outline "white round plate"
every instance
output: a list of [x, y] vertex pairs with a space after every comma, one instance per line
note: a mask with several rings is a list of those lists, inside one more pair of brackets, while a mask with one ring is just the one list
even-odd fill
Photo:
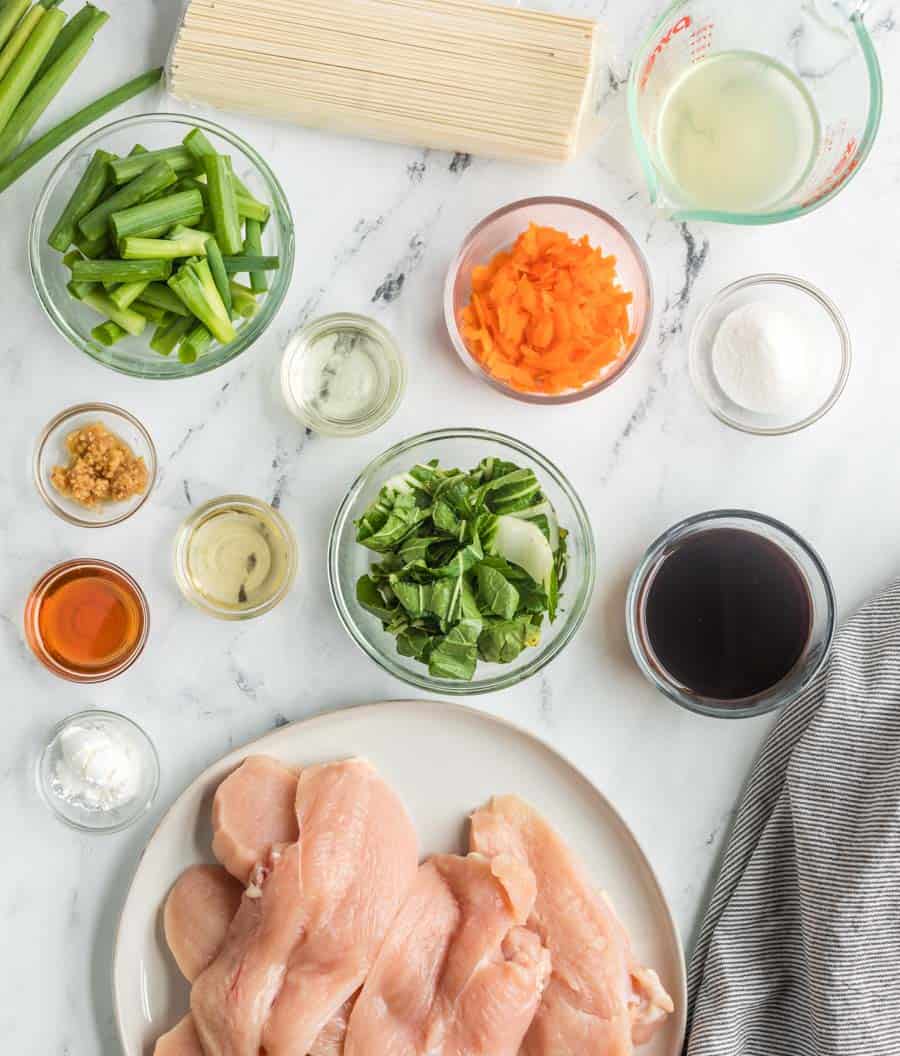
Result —
[[557, 829], [584, 862], [597, 885], [607, 891], [631, 935], [637, 960], [656, 969], [676, 1004], [676, 1012], [652, 1042], [638, 1050], [641, 1056], [678, 1056], [683, 1045], [686, 1003], [684, 957], [677, 931], [653, 870], [631, 831], [607, 799], [571, 764], [534, 736], [502, 720], [454, 703], [398, 700], [329, 713], [279, 729], [227, 755], [203, 772], [170, 807], [148, 844], [134, 876], [120, 919], [114, 958], [114, 999], [124, 1056], [150, 1056], [156, 1039], [176, 1022], [188, 1008], [188, 990], [166, 948], [161, 925], [161, 910], [168, 890], [185, 867], [211, 859], [210, 806], [216, 786], [249, 754], [268, 754], [296, 767], [356, 755], [369, 759], [403, 799], [418, 829], [423, 857], [436, 852], [465, 851], [468, 815], [495, 794], [516, 793], [534, 805]]

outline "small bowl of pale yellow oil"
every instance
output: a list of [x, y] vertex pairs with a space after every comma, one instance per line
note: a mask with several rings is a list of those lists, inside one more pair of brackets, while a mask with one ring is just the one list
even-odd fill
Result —
[[279, 604], [290, 590], [296, 574], [298, 559], [296, 539], [287, 521], [277, 510], [263, 501], [245, 495], [226, 495], [204, 504], [183, 522], [176, 536], [174, 558], [176, 580], [186, 599], [209, 615], [226, 620], [245, 620], [264, 614]]
[[335, 437], [353, 437], [370, 433], [385, 423], [397, 409], [405, 391], [406, 369], [402, 354], [390, 332], [373, 318], [350, 313], [336, 313], [310, 321], [290, 337], [282, 359], [280, 379], [283, 396], [290, 412], [314, 432]]

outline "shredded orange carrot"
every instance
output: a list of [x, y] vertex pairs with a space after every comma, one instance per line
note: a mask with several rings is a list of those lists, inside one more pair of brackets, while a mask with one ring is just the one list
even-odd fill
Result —
[[630, 326], [628, 307], [633, 297], [618, 284], [615, 256], [603, 256], [601, 249], [592, 247], [586, 235], [576, 242], [565, 232], [532, 224], [517, 240], [511, 250], [498, 252], [487, 265], [473, 268], [471, 302], [461, 311], [460, 328], [470, 352], [492, 376], [520, 391], [553, 394], [584, 387], [626, 356], [636, 340]]

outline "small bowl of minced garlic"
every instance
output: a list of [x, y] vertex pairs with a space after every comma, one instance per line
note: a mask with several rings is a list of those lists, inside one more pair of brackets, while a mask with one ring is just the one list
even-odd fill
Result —
[[81, 527], [107, 527], [125, 521], [144, 505], [155, 483], [157, 472], [157, 456], [151, 436], [143, 424], [128, 412], [110, 404], [85, 402], [58, 413], [44, 428], [37, 441], [33, 461], [34, 484], [46, 505], [65, 522]]

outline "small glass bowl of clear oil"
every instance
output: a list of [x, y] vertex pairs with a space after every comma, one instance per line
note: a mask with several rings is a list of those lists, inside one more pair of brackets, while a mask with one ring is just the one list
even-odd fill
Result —
[[365, 316], [347, 313], [337, 313], [313, 320], [291, 336], [284, 353], [281, 369], [281, 388], [289, 410], [306, 425], [318, 433], [338, 437], [358, 436], [374, 431], [388, 420], [398, 407], [405, 389], [406, 371], [404, 359], [391, 334], [378, 322]]
[[679, 220], [711, 220], [741, 224], [767, 224], [793, 219], [825, 204], [837, 195], [868, 157], [879, 125], [883, 96], [880, 68], [863, 16], [866, 5], [862, 0], [757, 0], [753, 3], [735, 3], [731, 0], [677, 0], [662, 14], [633, 61], [628, 93], [629, 118], [652, 201]]

